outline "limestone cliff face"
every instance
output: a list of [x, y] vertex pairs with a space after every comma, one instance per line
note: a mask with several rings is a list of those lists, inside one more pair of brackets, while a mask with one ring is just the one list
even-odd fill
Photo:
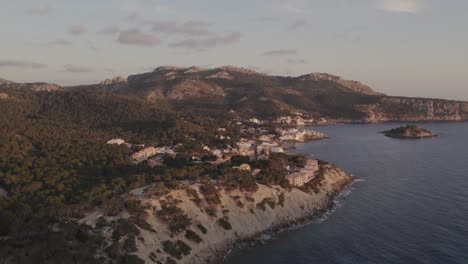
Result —
[[[137, 255], [148, 263], [156, 258], [164, 264], [168, 256], [174, 259], [179, 263], [208, 263], [214, 260], [214, 257], [225, 251], [236, 242], [259, 235], [263, 232], [284, 226], [316, 215], [322, 210], [329, 208], [334, 197], [346, 186], [352, 182], [352, 177], [333, 165], [326, 164], [321, 166], [321, 173], [316, 178], [316, 187], [313, 192], [309, 193], [296, 189], [287, 190], [277, 186], [268, 186], [260, 185], [256, 192], [234, 191], [227, 191], [218, 188], [220, 202], [216, 207], [215, 215], [207, 213], [208, 204], [204, 201], [196, 203], [191, 195], [185, 190], [174, 191], [158, 199], [144, 199], [147, 203], [151, 205], [151, 209], [147, 211], [148, 215], [146, 220], [154, 230], [152, 231], [141, 230], [142, 239], [137, 242]], [[178, 207], [192, 220], [189, 229], [195, 232], [203, 240], [197, 243], [187, 239], [184, 232], [177, 234], [169, 232], [168, 223], [162, 221], [157, 212], [161, 209], [163, 203], [169, 199], [178, 201]], [[190, 254], [178, 260], [163, 250], [163, 241], [170, 241], [175, 242], [180, 239], [191, 248]], [[194, 190], [202, 197], [198, 185], [193, 185], [187, 188]], [[227, 228], [220, 224], [220, 219], [224, 219], [232, 228]], [[206, 228], [206, 234], [196, 227], [200, 225]], [[156, 257], [150, 254], [155, 252], [159, 252]]]
[[367, 115], [364, 119], [365, 122], [377, 122], [400, 121], [461, 121], [468, 120], [468, 102], [463, 102], [435, 99], [415, 98], [393, 97], [383, 97], [378, 103], [370, 105], [362, 105], [356, 106], [357, 109], [365, 113]]

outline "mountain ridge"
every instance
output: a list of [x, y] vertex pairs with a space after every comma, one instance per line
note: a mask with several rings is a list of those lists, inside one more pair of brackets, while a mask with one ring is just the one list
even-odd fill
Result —
[[324, 73], [314, 73], [293, 77], [268, 75], [244, 68], [232, 66], [224, 66], [211, 69], [205, 69], [194, 66], [190, 67], [160, 66], [149, 72], [108, 79], [96, 84], [67, 87], [44, 83], [34, 83], [24, 84], [10, 83], [0, 84], [0, 88], [15, 89], [28, 89], [35, 92], [40, 91], [52, 92], [57, 91], [68, 91], [104, 92], [139, 98], [150, 103], [168, 105], [176, 111], [188, 112], [202, 115], [234, 113], [240, 117], [246, 118], [255, 117], [263, 119], [270, 119], [287, 115], [304, 115], [313, 119], [326, 119], [332, 122], [362, 122], [366, 123], [400, 121], [459, 121], [468, 120], [468, 103], [461, 101], [426, 98], [388, 96], [374, 90], [369, 86], [357, 81], [347, 80], [335, 75]]

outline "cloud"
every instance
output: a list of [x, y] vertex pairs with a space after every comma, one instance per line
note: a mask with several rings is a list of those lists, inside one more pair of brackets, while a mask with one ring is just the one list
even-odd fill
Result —
[[273, 50], [265, 52], [262, 54], [260, 55], [265, 56], [284, 56], [293, 55], [297, 54], [297, 50], [293, 49], [280, 49], [278, 50]]
[[259, 21], [268, 22], [273, 22], [280, 21], [281, 19], [280, 17], [276, 16], [262, 16], [258, 18]]
[[69, 64], [64, 66], [64, 71], [71, 73], [88, 73], [96, 71], [92, 68], [84, 66], [78, 66]]
[[27, 15], [42, 16], [49, 15], [53, 13], [54, 9], [52, 7], [48, 6], [44, 7], [38, 7], [30, 8], [25, 11]]
[[45, 68], [48, 66], [47, 65], [39, 63], [28, 61], [7, 60], [6, 60], [0, 60], [0, 67], [11, 67], [23, 69], [34, 69]]
[[262, 16], [258, 18], [259, 21], [266, 22], [276, 22], [281, 20], [281, 18], [277, 16]]
[[376, 4], [376, 8], [385, 11], [390, 12], [409, 13], [414, 14], [418, 13], [422, 11], [424, 7], [421, 1], [419, 0], [378, 0]]
[[201, 49], [208, 48], [223, 45], [227, 45], [235, 43], [239, 41], [242, 36], [241, 32], [235, 32], [224, 35], [216, 35], [200, 38], [188, 38], [180, 41], [174, 42], [169, 44], [169, 47], [176, 48], [180, 48]]
[[305, 6], [305, 0], [289, 0], [285, 1], [277, 2], [271, 5], [270, 8], [278, 12], [284, 13], [295, 14], [299, 14], [304, 13], [306, 9]]
[[161, 41], [157, 36], [143, 33], [141, 32], [137, 29], [132, 29], [120, 32], [119, 36], [117, 41], [122, 44], [130, 45], [147, 46], [154, 46], [158, 45], [162, 42]]
[[178, 34], [187, 36], [188, 35], [196, 35], [198, 36], [211, 34], [207, 28], [208, 24], [206, 22], [199, 20], [193, 20], [180, 24], [174, 21], [145, 22], [152, 25], [152, 31], [156, 32], [168, 34]]
[[142, 1], [128, 0], [126, 0], [120, 7], [120, 9], [126, 12], [129, 14], [127, 18], [131, 20], [138, 20], [146, 16], [153, 16], [167, 13], [171, 12], [171, 8], [169, 6], [158, 4], [151, 6], [147, 4], [142, 3]]
[[109, 26], [99, 31], [98, 34], [109, 35], [113, 35], [119, 33], [121, 30], [119, 26], [113, 25], [111, 26]]
[[303, 19], [299, 19], [295, 21], [288, 26], [288, 29], [293, 30], [301, 28], [307, 25], [307, 20]]
[[302, 59], [289, 59], [288, 58], [287, 63], [292, 64], [305, 64], [307, 63], [306, 60]]
[[45, 43], [39, 45], [42, 47], [44, 47], [51, 48], [60, 47], [71, 46], [72, 44], [72, 42], [62, 39], [59, 39]]
[[82, 34], [86, 32], [86, 28], [82, 25], [78, 25], [79, 24], [75, 25], [71, 25], [68, 29], [69, 34], [78, 35]]
[[96, 52], [99, 51], [99, 50], [92, 41], [88, 41], [88, 46], [89, 50]]

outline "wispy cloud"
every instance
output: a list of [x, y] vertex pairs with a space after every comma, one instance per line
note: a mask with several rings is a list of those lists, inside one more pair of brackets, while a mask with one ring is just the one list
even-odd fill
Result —
[[64, 66], [64, 70], [65, 72], [74, 73], [88, 73], [96, 71], [93, 68], [84, 66], [81, 66], [69, 64]]
[[241, 40], [242, 34], [239, 32], [232, 32], [234, 33], [229, 33], [225, 35], [214, 35], [206, 37], [200, 38], [189, 38], [174, 42], [169, 44], [169, 47], [176, 48], [202, 49], [218, 46], [232, 44], [237, 42]]
[[288, 26], [288, 29], [293, 30], [301, 28], [306, 26], [307, 24], [307, 20], [303, 19], [299, 19], [295, 21]]
[[258, 18], [259, 21], [270, 22], [274, 22], [279, 21], [282, 19], [278, 16], [262, 16]]
[[288, 58], [287, 63], [292, 64], [305, 64], [307, 63], [306, 60], [302, 59], [289, 59]]
[[265, 52], [260, 55], [264, 56], [284, 56], [293, 55], [297, 54], [297, 50], [293, 49], [280, 49], [276, 50], [273, 50]]
[[152, 5], [145, 4], [140, 1], [130, 0], [128, 0], [123, 3], [120, 7], [123, 11], [130, 13], [129, 14], [128, 18], [132, 20], [140, 19], [146, 16], [151, 16], [163, 14], [171, 12], [171, 8], [169, 6], [165, 5], [158, 4]]
[[305, 12], [306, 8], [305, 9], [306, 3], [304, 0], [288, 0], [284, 1], [281, 1], [273, 3], [270, 7], [277, 12], [295, 14], [300, 14]]
[[98, 30], [98, 34], [109, 35], [113, 35], [119, 33], [121, 31], [120, 27], [115, 25], [110, 25], [112, 26], [109, 26], [99, 31]]
[[180, 24], [174, 21], [167, 21], [145, 22], [148, 24], [152, 25], [152, 30], [156, 32], [167, 34], [193, 35], [198, 35], [198, 36], [211, 34], [207, 28], [209, 23], [199, 20], [192, 20]]
[[49, 42], [40, 44], [41, 47], [45, 47], [50, 48], [60, 47], [71, 46], [72, 44], [73, 43], [69, 41], [64, 39], [58, 39]]
[[26, 14], [30, 15], [39, 16], [43, 16], [52, 14], [54, 11], [54, 9], [52, 7], [48, 6], [44, 7], [35, 7], [27, 9], [25, 10]]
[[68, 28], [68, 32], [71, 34], [75, 35], [79, 35], [82, 34], [86, 32], [86, 28], [82, 25], [76, 24], [77, 25], [72, 25]]
[[415, 14], [421, 12], [424, 8], [424, 6], [421, 0], [377, 0], [376, 4], [376, 8], [384, 11], [391, 12], [408, 13]]
[[45, 68], [48, 66], [47, 65], [39, 63], [28, 61], [8, 60], [0, 60], [0, 67], [11, 67], [23, 69], [34, 69]]
[[155, 46], [160, 44], [161, 42], [160, 38], [154, 35], [143, 33], [141, 32], [137, 29], [131, 29], [129, 30], [121, 31], [117, 40], [119, 43], [128, 45], [149, 46]]

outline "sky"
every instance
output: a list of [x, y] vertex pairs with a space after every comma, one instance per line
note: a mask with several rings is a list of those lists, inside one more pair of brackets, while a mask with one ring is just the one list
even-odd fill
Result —
[[392, 95], [427, 97], [468, 100], [468, 1], [462, 0], [213, 0], [0, 0], [0, 77], [18, 82], [34, 82], [41, 81], [67, 85], [96, 83], [115, 76], [125, 76], [150, 71], [162, 65], [212, 67], [232, 65], [251, 69], [270, 74], [296, 76], [313, 72], [325, 72], [360, 81], [379, 91]]

